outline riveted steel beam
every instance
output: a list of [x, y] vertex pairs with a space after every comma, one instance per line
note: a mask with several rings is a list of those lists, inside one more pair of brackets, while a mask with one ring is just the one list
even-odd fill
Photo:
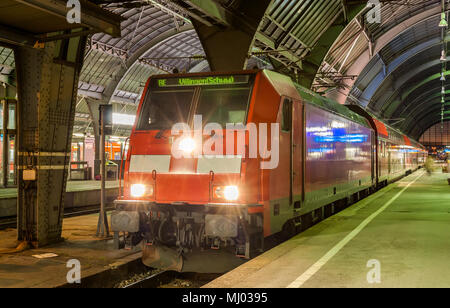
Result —
[[259, 24], [273, 0], [237, 0], [233, 5], [233, 9], [221, 7], [219, 4], [209, 0], [203, 1], [188, 1], [192, 4], [196, 4], [203, 3], [203, 8], [209, 8], [210, 6], [205, 4], [210, 3], [211, 7], [220, 7], [207, 15], [220, 18], [220, 23], [210, 26], [193, 19], [193, 24], [199, 37], [212, 71], [221, 71], [240, 70], [246, 67], [248, 59], [255, 37]]
[[[106, 33], [116, 37], [120, 36], [120, 21], [123, 19], [119, 16], [102, 9], [98, 6], [86, 0], [79, 0], [82, 9], [81, 20], [81, 27], [87, 27], [96, 31]], [[67, 1], [63, 0], [13, 0], [19, 3], [24, 4], [37, 10], [48, 13], [51, 17], [65, 19], [68, 12]]]
[[12, 27], [8, 27], [0, 24], [0, 42], [8, 44], [19, 45], [23, 46], [34, 47], [33, 46], [37, 40], [34, 36], [28, 33]]
[[338, 37], [348, 24], [348, 22], [354, 19], [362, 10], [366, 8], [367, 1], [345, 1], [346, 6], [345, 13], [339, 15], [334, 22], [322, 35], [312, 50], [302, 61], [303, 69], [300, 73], [300, 84], [310, 89], [316, 76], [316, 75], [319, 70], [322, 63], [330, 49], [333, 45]]
[[149, 52], [151, 49], [156, 47], [160, 44], [178, 34], [183, 33], [187, 31], [193, 30], [192, 24], [188, 24], [177, 29], [172, 29], [168, 31], [164, 32], [145, 44], [129, 57], [126, 61], [125, 65], [121, 67], [117, 73], [116, 72], [116, 77], [113, 81], [109, 83], [104, 92], [103, 95], [104, 100], [108, 103], [110, 103], [112, 99], [114, 94], [123, 80], [126, 75], [142, 56]]
[[[17, 74], [18, 100], [18, 129], [17, 144], [18, 158], [17, 162], [18, 170], [18, 238], [29, 242], [38, 247], [60, 241], [61, 239], [63, 208], [70, 157], [72, 132], [75, 114], [76, 96], [76, 91], [86, 43], [86, 37], [77, 37], [55, 42], [45, 43], [44, 48], [35, 49], [18, 46], [14, 48]], [[24, 170], [32, 170], [26, 173], [35, 173], [34, 178], [24, 178]]]

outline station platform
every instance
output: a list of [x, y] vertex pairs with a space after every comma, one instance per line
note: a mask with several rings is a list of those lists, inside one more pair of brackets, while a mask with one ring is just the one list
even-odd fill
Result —
[[[96, 205], [100, 204], [100, 191], [101, 181], [68, 181], [66, 186], [65, 209], [68, 209]], [[0, 188], [0, 218], [5, 217], [16, 216], [17, 210], [17, 188]], [[111, 202], [117, 198], [119, 191], [119, 181], [106, 181], [106, 189], [107, 201]]]
[[353, 287], [357, 288], [388, 287], [450, 287], [450, 268], [448, 264], [450, 257], [450, 187], [446, 181], [450, 174], [435, 173], [430, 176], [423, 171], [418, 171], [383, 189], [307, 230], [204, 286], [208, 288], [248, 288]]
[[[71, 268], [67, 268], [67, 261], [74, 259], [79, 260], [81, 267], [81, 278], [82, 286], [97, 287], [112, 287], [112, 272], [116, 272], [130, 263], [142, 264], [141, 259], [141, 253], [137, 250], [114, 250], [112, 239], [101, 239], [95, 237], [98, 218], [98, 214], [89, 215], [63, 219], [63, 242], [42, 248], [10, 253], [4, 252], [8, 249], [13, 249], [17, 247], [16, 230], [10, 229], [0, 231], [0, 288], [46, 287], [44, 288], [76, 286], [67, 284], [67, 273]], [[48, 253], [57, 254], [53, 257], [40, 259], [34, 256]], [[100, 279], [89, 279], [99, 275], [105, 275]], [[128, 274], [129, 268], [123, 269], [124, 275]]]

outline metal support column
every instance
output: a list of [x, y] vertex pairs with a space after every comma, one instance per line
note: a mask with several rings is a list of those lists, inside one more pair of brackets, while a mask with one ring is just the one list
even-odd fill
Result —
[[204, 12], [217, 22], [212, 25], [193, 19], [192, 22], [201, 42], [211, 69], [213, 71], [223, 71], [240, 70], [246, 67], [248, 58], [260, 23], [267, 10], [272, 2], [271, 0], [246, 0], [234, 1], [231, 7], [225, 8], [215, 1], [210, 0], [194, 1], [190, 1], [190, 4]]
[[37, 247], [61, 241], [62, 221], [64, 210], [64, 201], [70, 158], [72, 134], [75, 112], [77, 85], [83, 59], [86, 37], [75, 37], [56, 42], [49, 42], [41, 49], [20, 46], [15, 48], [15, 54], [18, 85], [18, 104], [17, 108], [18, 118], [17, 142], [18, 156], [18, 239], [27, 241]]
[[94, 174], [94, 177], [100, 174], [99, 166], [100, 162], [100, 129], [99, 124], [100, 118], [99, 111], [99, 107], [101, 103], [100, 101], [95, 100], [88, 98], [86, 98], [86, 100], [90, 116], [91, 121], [92, 121], [94, 132], [95, 154], [93, 170]]
[[[106, 120], [107, 114], [106, 108], [112, 105], [100, 105], [100, 126], [99, 124], [100, 132], [100, 156], [101, 190], [101, 202], [100, 211], [97, 229], [97, 236], [102, 237], [109, 237], [109, 227], [106, 210], [106, 184], [105, 186], [106, 178], [106, 164], [105, 145], [106, 134], [110, 133], [110, 129], [106, 130], [106, 125], [108, 121]], [[111, 120], [112, 123], [112, 117]]]

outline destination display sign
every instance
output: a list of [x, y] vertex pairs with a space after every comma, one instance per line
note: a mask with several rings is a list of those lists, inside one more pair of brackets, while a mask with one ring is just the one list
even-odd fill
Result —
[[156, 87], [181, 87], [204, 86], [230, 85], [239, 84], [248, 84], [250, 76], [248, 75], [237, 75], [227, 76], [222, 76], [195, 77], [166, 78], [164, 79], [156, 79]]

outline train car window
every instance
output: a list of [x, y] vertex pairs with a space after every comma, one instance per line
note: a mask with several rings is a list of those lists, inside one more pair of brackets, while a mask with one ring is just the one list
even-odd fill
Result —
[[179, 89], [175, 90], [154, 91], [147, 95], [143, 105], [143, 110], [141, 111], [137, 129], [140, 130], [146, 130], [169, 129], [176, 123], [187, 123], [190, 106], [191, 106], [194, 94], [194, 89]]
[[282, 109], [282, 130], [285, 131], [291, 131], [292, 127], [292, 108], [293, 110], [292, 100], [288, 99], [284, 99]]
[[202, 115], [204, 126], [208, 123], [217, 123], [224, 127], [225, 127], [227, 123], [234, 124], [240, 124], [238, 123], [246, 124], [246, 115], [251, 92], [251, 87], [236, 87], [224, 88], [220, 88], [202, 88], [196, 113], [198, 115]]

